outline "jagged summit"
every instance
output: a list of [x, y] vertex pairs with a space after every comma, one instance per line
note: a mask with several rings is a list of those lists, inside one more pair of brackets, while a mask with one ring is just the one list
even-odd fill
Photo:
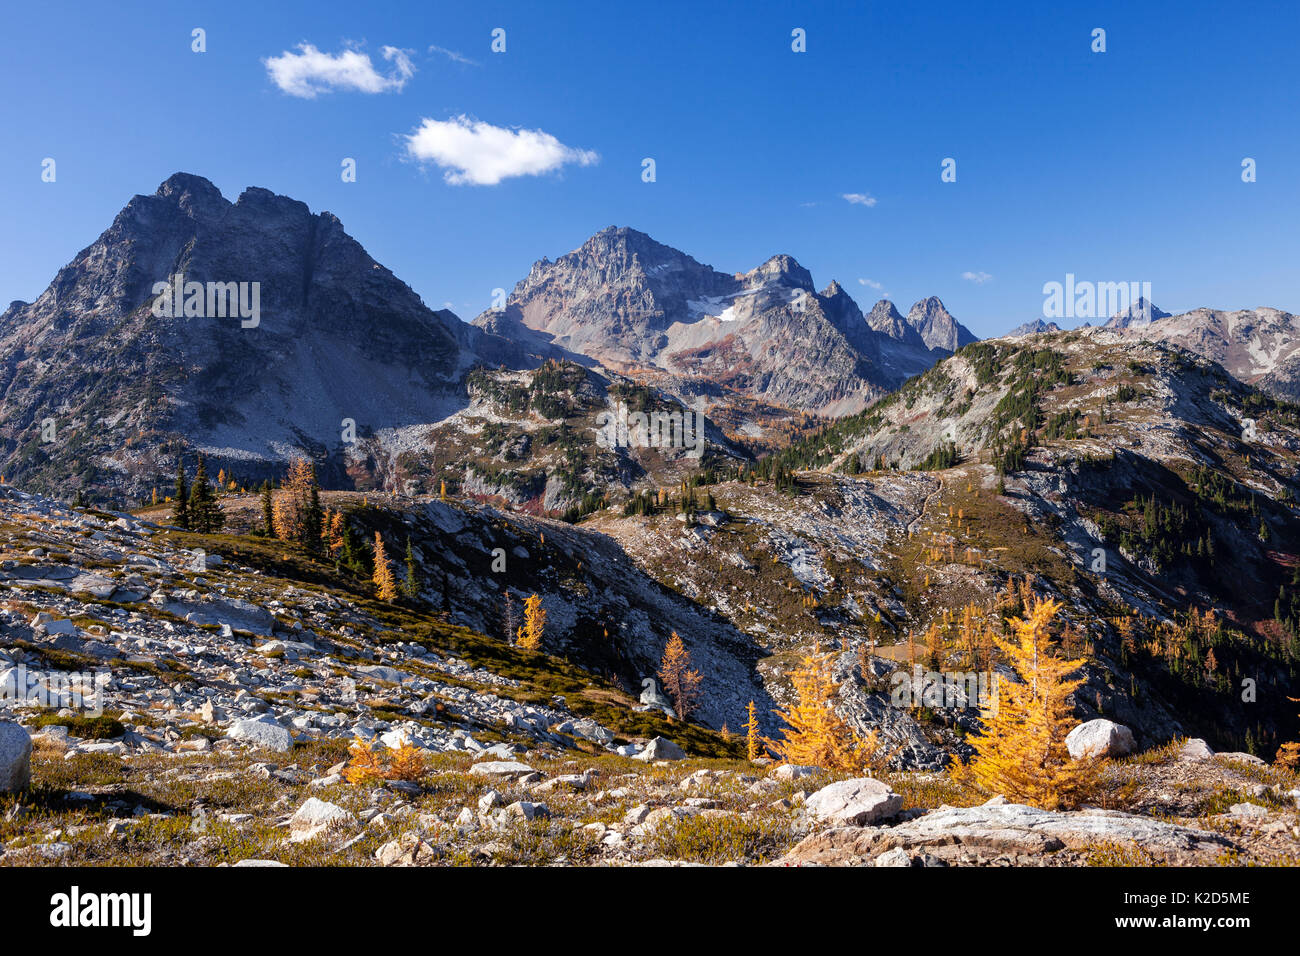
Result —
[[748, 275], [761, 280], [771, 280], [781, 284], [812, 291], [814, 287], [811, 273], [790, 256], [785, 254], [778, 254], [770, 258], [757, 268], [751, 271]]
[[1160, 309], [1144, 297], [1139, 297], [1125, 310], [1113, 316], [1106, 322], [1104, 327], [1111, 328], [1126, 328], [1136, 325], [1146, 325], [1169, 317], [1171, 314]]
[[927, 347], [933, 349], [942, 349], [950, 352], [977, 340], [976, 336], [963, 326], [951, 315], [938, 297], [930, 296], [915, 303], [909, 311], [906, 320], [919, 334]]
[[907, 321], [890, 300], [881, 298], [872, 308], [866, 319], [868, 325], [874, 330], [882, 335], [899, 342], [924, 348], [924, 343], [920, 335]]
[[1038, 318], [1020, 325], [1012, 329], [1007, 335], [1010, 336], [1018, 336], [1030, 334], [1036, 334], [1060, 331], [1060, 326], [1054, 322], [1046, 322], [1042, 319]]
[[224, 198], [218, 188], [209, 180], [199, 175], [178, 171], [162, 182], [153, 195], [162, 198], [193, 196], [211, 200], [220, 200]]

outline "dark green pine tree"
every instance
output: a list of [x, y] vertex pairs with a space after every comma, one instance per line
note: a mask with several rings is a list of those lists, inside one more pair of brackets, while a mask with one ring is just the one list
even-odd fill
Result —
[[178, 453], [177, 464], [177, 470], [173, 504], [172, 523], [176, 526], [189, 531], [191, 527], [188, 505], [189, 492], [184, 471], [183, 459]]
[[261, 487], [261, 502], [263, 521], [263, 534], [268, 537], [274, 537], [272, 485], [270, 479], [265, 479]]
[[372, 576], [373, 568], [369, 545], [361, 534], [349, 522], [344, 525], [343, 545], [342, 552], [344, 565], [353, 571], [357, 576], [368, 579]]
[[311, 481], [308, 504], [305, 511], [303, 528], [305, 539], [304, 543], [309, 550], [316, 551], [322, 549], [323, 513], [320, 501], [320, 490], [313, 465], [311, 471]]
[[224, 523], [224, 515], [217, 501], [207, 476], [205, 458], [200, 454], [194, 481], [191, 487], [188, 510], [191, 529], [203, 533], [211, 533], [221, 530]]
[[358, 569], [358, 560], [354, 541], [350, 526], [345, 526], [344, 531], [340, 559], [343, 566], [357, 573]]
[[419, 584], [416, 564], [409, 535], [406, 542], [405, 559], [405, 575], [401, 585], [401, 590], [404, 596], [413, 599], [419, 595]]

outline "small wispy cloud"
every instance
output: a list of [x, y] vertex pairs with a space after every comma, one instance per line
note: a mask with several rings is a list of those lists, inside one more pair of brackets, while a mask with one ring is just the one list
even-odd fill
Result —
[[276, 57], [269, 57], [262, 60], [273, 83], [286, 94], [311, 100], [321, 93], [351, 91], [373, 94], [401, 91], [415, 72], [410, 51], [391, 46], [383, 46], [380, 51], [384, 60], [392, 64], [392, 69], [385, 74], [377, 70], [368, 54], [355, 49], [348, 49], [336, 54], [322, 52], [313, 45], [304, 43], [297, 46], [297, 52], [287, 51]]
[[460, 115], [446, 121], [425, 118], [414, 132], [405, 137], [407, 156], [420, 163], [431, 163], [445, 170], [443, 180], [452, 185], [495, 185], [508, 178], [549, 173], [569, 164], [588, 166], [599, 162], [597, 152], [567, 146], [552, 135], [541, 130], [508, 129]]
[[865, 278], [858, 278], [858, 283], [863, 286], [879, 291], [883, 290], [883, 284], [873, 280]]
[[445, 56], [454, 62], [468, 65], [477, 66], [482, 64], [456, 51], [435, 45], [431, 45], [428, 49], [428, 53], [437, 53]]
[[993, 276], [983, 271], [975, 272], [967, 271], [962, 273], [962, 278], [980, 285], [984, 284], [993, 279]]
[[877, 204], [877, 199], [869, 194], [861, 193], [844, 193], [841, 197], [851, 204], [873, 207]]

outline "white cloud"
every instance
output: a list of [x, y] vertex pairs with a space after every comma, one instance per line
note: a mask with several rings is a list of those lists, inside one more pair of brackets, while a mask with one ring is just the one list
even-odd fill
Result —
[[419, 127], [405, 138], [407, 155], [418, 162], [434, 164], [446, 170], [443, 178], [450, 184], [495, 185], [508, 178], [552, 172], [571, 162], [585, 167], [600, 161], [597, 152], [568, 147], [550, 134], [541, 130], [507, 129], [459, 115], [447, 121], [424, 119]]
[[409, 51], [390, 46], [380, 48], [383, 58], [394, 66], [386, 75], [376, 70], [368, 54], [352, 49], [335, 54], [323, 53], [312, 44], [299, 44], [297, 53], [286, 51], [279, 56], [262, 59], [270, 78], [281, 91], [293, 96], [310, 99], [323, 92], [346, 90], [371, 94], [401, 91], [415, 71]]
[[966, 271], [962, 273], [961, 277], [965, 280], [971, 281], [981, 285], [993, 279], [992, 275], [981, 271], [977, 272]]
[[865, 278], [859, 278], [857, 281], [862, 285], [877, 291], [883, 290], [883, 285], [876, 281]]
[[859, 193], [846, 193], [841, 196], [851, 204], [862, 205], [869, 207], [874, 207], [877, 203], [877, 199], [869, 194]]
[[471, 59], [456, 51], [435, 45], [431, 45], [427, 51], [431, 53], [438, 53], [443, 55], [454, 62], [468, 65], [479, 66], [478, 61]]

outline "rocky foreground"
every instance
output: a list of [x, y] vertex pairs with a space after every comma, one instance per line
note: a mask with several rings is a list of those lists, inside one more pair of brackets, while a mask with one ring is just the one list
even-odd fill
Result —
[[[324, 572], [298, 566], [279, 544], [227, 537], [228, 554], [214, 553], [213, 544], [127, 515], [82, 509], [0, 488], [0, 864], [648, 865], [653, 864], [897, 865], [1278, 864], [1300, 859], [1297, 777], [1245, 754], [1214, 754], [1200, 740], [1097, 763], [1090, 809], [1050, 813], [977, 791], [946, 772], [890, 772], [873, 779], [738, 759], [738, 742], [678, 722], [540, 654], [527, 667], [481, 635], [428, 618], [411, 618], [332, 586]], [[364, 779], [344, 773], [357, 739], [374, 747], [377, 771]]]
[[[2, 801], [0, 865], [615, 865], [870, 865], [874, 866], [1291, 865], [1300, 860], [1295, 781], [1238, 755], [1197, 755], [1198, 745], [1105, 766], [1099, 795], [1131, 808], [1050, 812], [967, 791], [940, 773], [841, 779], [812, 767], [747, 765], [740, 762], [593, 756], [542, 748], [520, 752], [500, 744], [485, 754], [432, 754], [420, 779], [348, 783], [338, 750], [322, 743], [299, 743], [291, 753], [277, 754], [241, 743], [193, 753], [84, 752], [74, 740], [47, 732], [36, 734], [29, 793]], [[659, 739], [648, 756], [679, 759], [679, 749]], [[14, 752], [0, 739], [0, 760]]]

